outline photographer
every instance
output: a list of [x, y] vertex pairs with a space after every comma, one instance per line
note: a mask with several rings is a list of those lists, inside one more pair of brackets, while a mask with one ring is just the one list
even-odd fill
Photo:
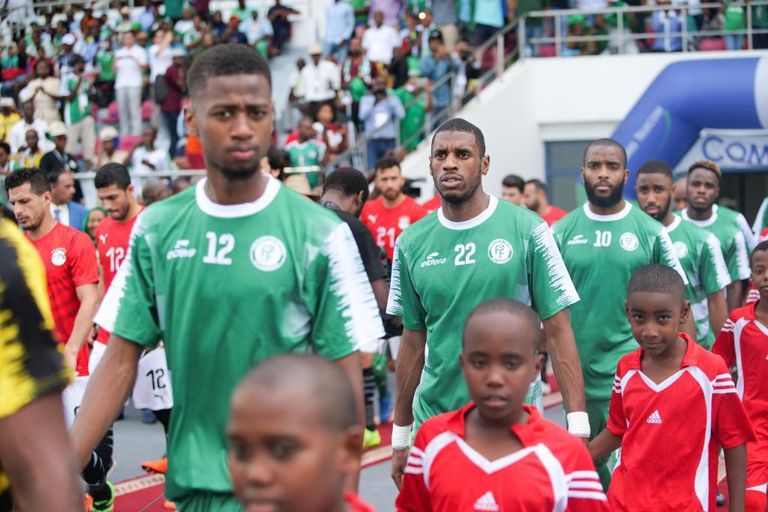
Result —
[[376, 162], [388, 152], [395, 149], [397, 129], [396, 122], [406, 115], [401, 101], [394, 95], [389, 95], [386, 86], [386, 78], [379, 76], [374, 80], [371, 92], [363, 97], [360, 102], [359, 116], [365, 127], [364, 133], [369, 139], [367, 143], [367, 172], [372, 171]]

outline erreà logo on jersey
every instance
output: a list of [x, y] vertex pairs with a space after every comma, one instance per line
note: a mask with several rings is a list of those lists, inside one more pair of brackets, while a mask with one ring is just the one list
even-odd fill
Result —
[[438, 252], [434, 252], [429, 254], [426, 258], [421, 264], [421, 268], [424, 268], [432, 266], [438, 266], [446, 263], [447, 259], [446, 257], [440, 258]]
[[167, 260], [180, 259], [191, 258], [195, 256], [197, 251], [195, 248], [189, 248], [190, 240], [178, 240], [175, 244], [174, 248], [168, 252], [166, 256]]
[[585, 235], [578, 234], [566, 243], [566, 245], [579, 245], [586, 244], [590, 241], [583, 236]]

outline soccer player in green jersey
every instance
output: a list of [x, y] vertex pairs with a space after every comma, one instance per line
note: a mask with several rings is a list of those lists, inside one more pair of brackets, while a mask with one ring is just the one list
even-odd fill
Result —
[[[392, 476], [399, 488], [408, 455], [409, 437], [414, 418], [418, 426], [430, 417], [462, 407], [470, 399], [456, 357], [460, 351], [462, 327], [469, 312], [480, 303], [493, 298], [506, 297], [532, 305], [541, 319], [556, 376], [562, 388], [570, 433], [586, 438], [589, 434], [584, 402], [581, 370], [569, 318], [568, 308], [579, 300], [548, 227], [535, 213], [487, 194], [482, 188], [482, 177], [489, 172], [490, 157], [485, 151], [484, 137], [480, 129], [465, 120], [456, 118], [443, 122], [433, 137], [429, 162], [434, 184], [441, 197], [442, 207], [404, 230], [396, 244], [387, 313], [402, 316], [404, 331], [397, 362], [396, 375], [398, 384], [392, 442], [393, 449]], [[541, 387], [538, 381], [529, 391], [527, 402], [540, 405]]]
[[713, 162], [704, 160], [695, 162], [689, 167], [687, 187], [688, 208], [679, 212], [682, 218], [712, 233], [718, 238], [732, 281], [727, 288], [727, 301], [729, 311], [741, 306], [746, 296], [746, 280], [750, 278], [749, 253], [750, 247], [754, 246], [751, 232], [743, 216], [739, 213], [716, 204], [720, 191], [721, 171], [718, 165]]
[[691, 337], [707, 349], [711, 348], [716, 336], [729, 316], [724, 290], [731, 281], [717, 238], [711, 233], [688, 222], [673, 214], [672, 209], [672, 202], [675, 189], [671, 168], [664, 162], [652, 159], [641, 166], [637, 173], [636, 188], [638, 203], [641, 209], [665, 226], [675, 249], [675, 253], [687, 277], [686, 298], [690, 302], [696, 328], [695, 333], [688, 333]]
[[[591, 432], [595, 435], [605, 428], [614, 375], [619, 359], [637, 347], [623, 308], [626, 298], [626, 286], [634, 270], [641, 266], [654, 263], [664, 264], [676, 268], [685, 281], [684, 273], [675, 256], [671, 242], [662, 225], [624, 199], [622, 191], [629, 173], [626, 167], [627, 159], [625, 149], [613, 139], [600, 139], [589, 144], [585, 150], [582, 171], [587, 199], [585, 204], [554, 224], [553, 231], [569, 274], [573, 280], [581, 300], [571, 308], [573, 330], [583, 370], [587, 410], [591, 426]], [[604, 460], [597, 467], [605, 489], [610, 481], [610, 473]]]
[[269, 65], [253, 49], [240, 45], [219, 45], [200, 53], [190, 70], [188, 82], [191, 104], [185, 120], [189, 128], [199, 133], [207, 170], [207, 177], [180, 194], [151, 205], [139, 217], [133, 230], [128, 254], [104, 299], [95, 322], [113, 333], [106, 352], [87, 391], [72, 434], [78, 456], [83, 460], [114, 418], [130, 390], [141, 351], [164, 340], [175, 403], [170, 423], [166, 496], [183, 511], [240, 511], [226, 466], [226, 430], [229, 397], [238, 381], [254, 364], [279, 353], [312, 351], [338, 362], [347, 373], [362, 404], [361, 369], [357, 347], [383, 335], [378, 309], [348, 226], [332, 212], [305, 199], [258, 170], [270, 144], [274, 122]]

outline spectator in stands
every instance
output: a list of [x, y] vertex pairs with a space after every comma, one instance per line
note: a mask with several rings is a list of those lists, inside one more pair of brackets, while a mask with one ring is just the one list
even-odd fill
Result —
[[261, 171], [266, 174], [270, 175], [274, 178], [284, 182], [285, 176], [284, 169], [290, 166], [290, 156], [288, 152], [275, 146], [271, 146], [266, 155], [262, 160]]
[[[682, 50], [682, 39], [680, 35], [671, 35], [681, 33], [683, 20], [677, 10], [673, 9], [655, 10], [651, 17], [651, 24], [652, 28], [655, 33], [655, 39], [651, 51], [656, 52], [674, 52]], [[670, 0], [659, 0], [659, 5], [668, 5]]]
[[61, 120], [56, 102], [60, 99], [61, 84], [58, 78], [51, 76], [51, 68], [50, 63], [46, 60], [40, 60], [35, 63], [35, 70], [34, 77], [25, 88], [20, 91], [19, 96], [22, 102], [33, 101], [35, 113], [35, 118], [50, 123]]
[[223, 20], [222, 12], [218, 11], [213, 11], [211, 19], [209, 25], [212, 32], [216, 39], [220, 40], [221, 36], [226, 28], [226, 24]]
[[397, 31], [390, 25], [384, 24], [385, 18], [384, 13], [380, 10], [376, 10], [373, 15], [373, 25], [366, 30], [362, 41], [362, 45], [366, 52], [368, 60], [376, 67], [378, 72], [382, 72], [384, 67], [389, 64], [392, 59], [393, 49], [400, 46], [401, 41]]
[[[175, 22], [173, 30], [176, 35], [185, 46], [190, 46], [190, 41], [187, 40], [188, 35], [192, 33], [197, 33], [191, 38], [199, 41], [202, 26], [201, 24], [201, 20], [198, 14], [194, 13], [192, 8], [186, 5], [182, 10], [181, 19]], [[197, 18], [198, 22], [197, 27], [193, 18]]]
[[132, 172], [140, 172], [145, 173], [170, 169], [170, 161], [168, 152], [156, 147], [157, 130], [152, 126], [148, 126], [143, 130], [141, 142], [131, 150], [125, 164], [130, 165]]
[[115, 56], [110, 37], [105, 37], [99, 44], [99, 50], [97, 51], [94, 63], [98, 71], [98, 74], [94, 86], [97, 92], [97, 98], [96, 102], [99, 108], [107, 108], [109, 104], [115, 100], [115, 81], [116, 75], [114, 63], [115, 63]]
[[76, 36], [71, 33], [67, 33], [62, 37], [60, 49], [59, 53], [56, 57], [56, 61], [58, 74], [62, 79], [69, 73], [72, 65], [72, 60], [75, 56], [74, 47], [77, 42]]
[[746, 22], [744, 8], [739, 5], [732, 5], [737, 2], [731, 0], [724, 0], [724, 29], [726, 33], [724, 37], [727, 50], [742, 50], [745, 40], [745, 35], [739, 32], [746, 30]]
[[353, 9], [347, 0], [334, 0], [326, 9], [326, 24], [325, 28], [326, 32], [324, 41], [323, 56], [325, 57], [332, 56], [337, 64], [341, 64], [346, 60], [349, 42], [353, 34], [355, 22]]
[[476, 47], [481, 45], [504, 26], [504, 7], [501, 0], [459, 0], [459, 11], [458, 16], [459, 20], [467, 26], [471, 45]]
[[310, 60], [301, 71], [301, 88], [298, 94], [308, 105], [308, 113], [313, 117], [321, 104], [334, 100], [341, 85], [341, 79], [339, 67], [334, 63], [326, 59], [321, 59], [322, 47], [318, 44], [313, 44], [310, 48]]
[[[764, 30], [768, 31], [768, 5], [764, 4], [760, 5], [752, 5], [752, 25], [753, 29]], [[752, 35], [752, 48], [757, 49], [764, 49], [768, 48], [768, 32], [765, 33]]]
[[7, 142], [10, 138], [10, 132], [12, 127], [21, 120], [21, 117], [17, 111], [13, 98], [9, 97], [2, 97], [0, 100], [0, 141]]
[[444, 43], [449, 53], [453, 53], [453, 48], [459, 37], [457, 24], [458, 20], [455, 0], [432, 0], [431, 5], [431, 10], [433, 18], [433, 22], [436, 27], [442, 34]]
[[406, 115], [402, 104], [396, 96], [388, 94], [386, 80], [382, 75], [374, 79], [372, 91], [362, 98], [360, 104], [359, 116], [365, 127], [365, 136], [369, 139], [367, 143], [367, 172], [371, 172], [375, 168], [375, 163], [389, 151], [394, 150], [396, 146], [397, 122]]
[[322, 185], [322, 173], [316, 170], [307, 172], [306, 167], [323, 166], [327, 163], [327, 157], [325, 144], [317, 138], [317, 134], [313, 126], [312, 118], [305, 116], [300, 122], [297, 128], [297, 139], [290, 142], [284, 147], [290, 158], [290, 163], [294, 173], [286, 177], [286, 184], [295, 190], [305, 190], [304, 184], [307, 190], [319, 196], [319, 189]]
[[19, 168], [26, 167], [30, 167], [40, 168], [40, 162], [44, 154], [43, 150], [39, 144], [40, 141], [38, 133], [35, 129], [31, 128], [25, 132], [25, 144], [19, 147], [18, 151], [13, 158], [18, 164]]
[[178, 154], [178, 146], [179, 136], [177, 127], [183, 99], [186, 95], [186, 52], [181, 48], [175, 48], [171, 51], [172, 59], [172, 63], [161, 78], [163, 79], [166, 85], [166, 94], [160, 105], [161, 113], [170, 138], [169, 151], [168, 150], [171, 160]]
[[67, 226], [80, 230], [84, 230], [87, 211], [85, 207], [74, 200], [76, 195], [76, 187], [73, 173], [65, 169], [57, 169], [46, 172], [46, 175], [51, 185], [51, 200], [50, 205], [52, 216], [55, 221]]
[[5, 179], [7, 175], [19, 168], [17, 162], [11, 160], [10, 146], [5, 142], [0, 142], [0, 218], [2, 218], [2, 205], [7, 204], [8, 202], [8, 196], [5, 187]]
[[149, 47], [147, 52], [148, 56], [148, 62], [150, 74], [149, 79], [150, 87], [153, 92], [152, 99], [157, 103], [161, 102], [157, 95], [155, 84], [158, 79], [163, 76], [171, 64], [172, 60], [171, 54], [172, 50], [171, 46], [173, 39], [173, 33], [160, 28], [154, 32], [153, 43]]
[[[417, 58], [412, 56], [402, 47], [397, 47], [393, 49], [393, 56], [391, 62], [386, 68], [386, 73], [389, 79], [391, 87], [395, 89], [402, 87], [408, 79], [409, 69], [409, 62]], [[404, 41], [404, 45], [408, 46], [408, 43]]]
[[147, 206], [166, 198], [172, 195], [172, 191], [164, 180], [153, 178], [149, 178], [141, 189], [141, 193], [142, 203]]
[[115, 142], [119, 134], [116, 129], [110, 126], [105, 126], [99, 133], [99, 139], [101, 146], [101, 150], [97, 156], [95, 168], [99, 169], [104, 165], [111, 162], [123, 164], [127, 161], [128, 156], [128, 152], [118, 149]]
[[524, 191], [524, 202], [526, 207], [535, 212], [551, 227], [556, 222], [567, 214], [568, 212], [550, 204], [547, 195], [547, 187], [543, 182], [537, 179], [532, 179], [525, 182]]
[[222, 43], [244, 44], [248, 44], [248, 40], [246, 35], [240, 31], [240, 18], [231, 15], [225, 29], [221, 34], [220, 39]]
[[54, 148], [48, 152], [44, 154], [40, 161], [39, 167], [42, 171], [47, 173], [60, 170], [64, 170], [74, 173], [79, 171], [79, 167], [77, 159], [70, 153], [66, 151], [68, 138], [68, 131], [66, 126], [61, 122], [51, 123], [48, 130], [48, 134], [52, 139], [54, 143]]
[[230, 11], [230, 17], [235, 16], [240, 20], [246, 21], [251, 18], [251, 12], [255, 10], [247, 7], [245, 0], [237, 0], [237, 7], [236, 7]]
[[525, 206], [524, 193], [525, 181], [519, 176], [511, 174], [504, 177], [502, 181], [502, 199], [503, 199], [519, 206]]
[[353, 9], [355, 16], [355, 37], [362, 38], [363, 33], [368, 25], [370, 6], [370, 0], [348, 0]]
[[[430, 54], [422, 57], [421, 64], [421, 75], [433, 82], [439, 81], [456, 69], [456, 64], [447, 49], [443, 41], [442, 33], [438, 30], [434, 30], [430, 33], [429, 40]], [[433, 117], [433, 127], [437, 127], [448, 115], [448, 107], [450, 106], [452, 97], [452, 84], [450, 79], [434, 87], [432, 91], [433, 97], [433, 110], [435, 114]]]
[[141, 99], [143, 80], [143, 72], [147, 67], [147, 60], [146, 51], [136, 44], [135, 34], [131, 31], [127, 31], [122, 35], [123, 47], [116, 51], [114, 66], [116, 73], [115, 87], [119, 114], [120, 136], [141, 134], [142, 124]]
[[351, 101], [350, 109], [353, 122], [359, 126], [360, 123], [358, 115], [360, 101], [367, 91], [368, 85], [371, 83], [372, 75], [371, 65], [364, 52], [361, 39], [356, 37], [350, 41], [350, 46], [349, 57], [344, 63], [342, 69], [342, 81], [343, 87], [349, 94]]
[[369, 13], [372, 13], [371, 19], [369, 19], [369, 23], [375, 25], [376, 21], [375, 16], [377, 12], [382, 12], [383, 16], [383, 22], [390, 27], [399, 28], [400, 22], [400, 17], [403, 11], [405, 3], [404, 0], [370, 0]]
[[241, 24], [241, 28], [244, 32], [247, 38], [248, 44], [255, 47], [258, 52], [266, 59], [270, 58], [269, 47], [271, 43], [272, 29], [271, 25], [266, 18], [260, 17], [258, 9], [251, 10], [251, 16], [248, 21]]
[[82, 155], [88, 171], [94, 163], [95, 140], [95, 126], [90, 99], [90, 85], [85, 74], [85, 61], [80, 55], [76, 55], [71, 61], [71, 71], [63, 80], [61, 93], [64, 106], [64, 117], [68, 133], [66, 151], [73, 154], [80, 143]]
[[429, 81], [421, 79], [417, 70], [412, 70], [408, 81], [401, 87], [394, 90], [393, 95], [398, 97], [405, 110], [405, 116], [401, 119], [399, 124], [400, 144], [408, 151], [413, 151], [421, 140], [425, 137], [425, 130], [426, 114], [432, 110], [432, 89]]
[[291, 15], [299, 15], [299, 11], [287, 6], [282, 5], [280, 0], [275, 0], [274, 5], [270, 7], [267, 14], [268, 18], [272, 25], [273, 33], [273, 46], [277, 53], [281, 52], [285, 44], [290, 40], [291, 34], [291, 25], [288, 17]]
[[337, 122], [337, 113], [332, 104], [327, 103], [320, 106], [316, 113], [313, 125], [316, 135], [326, 145], [326, 160], [327, 164], [331, 164], [335, 162], [337, 157], [348, 148], [347, 131], [344, 125]]

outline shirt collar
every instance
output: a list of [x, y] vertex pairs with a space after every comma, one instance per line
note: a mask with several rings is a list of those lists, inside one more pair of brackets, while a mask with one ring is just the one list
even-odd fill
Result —
[[[697, 365], [698, 357], [701, 350], [700, 346], [687, 335], [686, 333], [680, 332], [679, 335], [686, 343], [686, 349], [681, 362], [681, 369], [684, 368]], [[642, 358], [643, 352], [642, 348], [629, 354], [628, 359], [628, 368], [631, 369], [642, 370]]]
[[[513, 425], [509, 428], [518, 438], [523, 446], [529, 446], [538, 442], [544, 429], [544, 425], [542, 417], [537, 408], [523, 403], [522, 409], [529, 414], [526, 423]], [[469, 412], [477, 406], [471, 402], [455, 412], [448, 420], [448, 431], [452, 432], [463, 439], [466, 439], [466, 417]]]

